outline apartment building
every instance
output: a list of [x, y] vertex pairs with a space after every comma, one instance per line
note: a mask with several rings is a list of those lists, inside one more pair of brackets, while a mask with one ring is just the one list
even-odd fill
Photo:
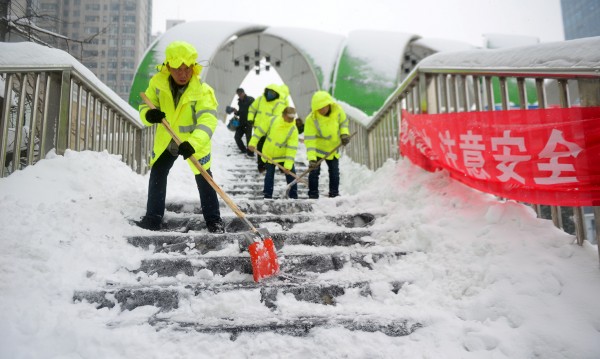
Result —
[[565, 35], [565, 39], [569, 40], [587, 37], [600, 36], [600, 1], [596, 0], [561, 0], [561, 5]]
[[50, 45], [65, 50], [85, 65], [103, 82], [127, 101], [136, 68], [150, 42], [151, 36], [152, 0], [31, 0], [26, 3], [34, 25], [47, 31], [37, 33], [38, 37]]

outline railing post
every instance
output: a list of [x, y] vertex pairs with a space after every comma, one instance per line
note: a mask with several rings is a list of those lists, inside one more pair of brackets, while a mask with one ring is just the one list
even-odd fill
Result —
[[69, 142], [70, 122], [70, 110], [71, 104], [69, 103], [71, 98], [71, 71], [67, 70], [63, 70], [61, 76], [59, 102], [58, 104], [56, 132], [56, 151], [58, 155], [63, 155], [68, 147]]
[[6, 162], [8, 139], [9, 118], [10, 116], [11, 104], [13, 80], [14, 74], [7, 74], [7, 80], [5, 81], [4, 98], [3, 105], [2, 114], [0, 118], [0, 178], [4, 176], [5, 160]]
[[594, 210], [594, 216], [595, 228], [596, 236], [595, 234], [596, 244], [598, 249], [599, 259], [600, 261], [600, 207], [595, 205]]

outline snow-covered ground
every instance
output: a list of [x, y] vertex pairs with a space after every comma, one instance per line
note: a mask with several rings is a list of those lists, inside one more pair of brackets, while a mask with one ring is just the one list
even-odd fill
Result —
[[[378, 233], [376, 241], [413, 252], [396, 263], [400, 277], [412, 278], [397, 294], [373, 292], [379, 301], [402, 303], [407, 312], [420, 319], [424, 326], [407, 337], [389, 337], [379, 333], [354, 332], [339, 328], [313, 329], [306, 338], [269, 334], [242, 334], [233, 342], [228, 336], [157, 330], [140, 320], [156, 310], [155, 306], [121, 312], [119, 308], [96, 310], [94, 304], [72, 302], [73, 292], [125, 275], [123, 268], [135, 269], [148, 253], [126, 243], [125, 236], [144, 233], [127, 222], [144, 214], [148, 178], [134, 173], [113, 154], [69, 151], [63, 156], [51, 155], [41, 162], [0, 180], [0, 358], [396, 358], [600, 358], [600, 274], [597, 248], [588, 244], [582, 247], [574, 244], [574, 238], [553, 227], [550, 221], [538, 219], [530, 208], [510, 201], [498, 202], [492, 196], [476, 192], [450, 179], [445, 173], [427, 173], [404, 161], [388, 162], [375, 173], [344, 158], [341, 162], [343, 198], [318, 200], [322, 209], [333, 208], [381, 214], [373, 228]], [[246, 159], [226, 157], [226, 149], [233, 141], [232, 134], [220, 123], [214, 137], [213, 173], [217, 182], [224, 187], [236, 181], [226, 170]], [[169, 178], [168, 201], [194, 201], [198, 195], [188, 165], [178, 160]], [[214, 316], [243, 310], [244, 298], [232, 298], [212, 307]], [[341, 298], [339, 305], [352, 306], [368, 305], [369, 300], [352, 303], [352, 297]]]

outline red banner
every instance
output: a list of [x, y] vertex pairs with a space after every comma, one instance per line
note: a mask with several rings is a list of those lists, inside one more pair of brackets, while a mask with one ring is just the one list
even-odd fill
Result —
[[452, 177], [476, 189], [503, 197], [529, 203], [568, 206], [600, 206], [600, 107], [559, 108], [530, 110], [517, 110], [426, 115], [416, 115], [403, 111], [400, 138], [400, 152], [414, 163], [429, 171], [446, 168]]

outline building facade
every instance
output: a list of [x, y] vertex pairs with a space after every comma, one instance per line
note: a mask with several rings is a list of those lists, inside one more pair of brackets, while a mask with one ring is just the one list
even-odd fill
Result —
[[596, 0], [561, 0], [561, 5], [565, 35], [565, 39], [569, 40], [587, 37], [600, 36], [600, 1]]
[[87, 67], [104, 83], [124, 99], [128, 99], [131, 86], [137, 65], [150, 43], [152, 11], [152, 0], [143, 1], [131, 0], [30, 0], [25, 2], [15, 1], [15, 10], [25, 7], [32, 25], [28, 31], [35, 32], [35, 37], [29, 40], [45, 43], [51, 46], [65, 50]]

